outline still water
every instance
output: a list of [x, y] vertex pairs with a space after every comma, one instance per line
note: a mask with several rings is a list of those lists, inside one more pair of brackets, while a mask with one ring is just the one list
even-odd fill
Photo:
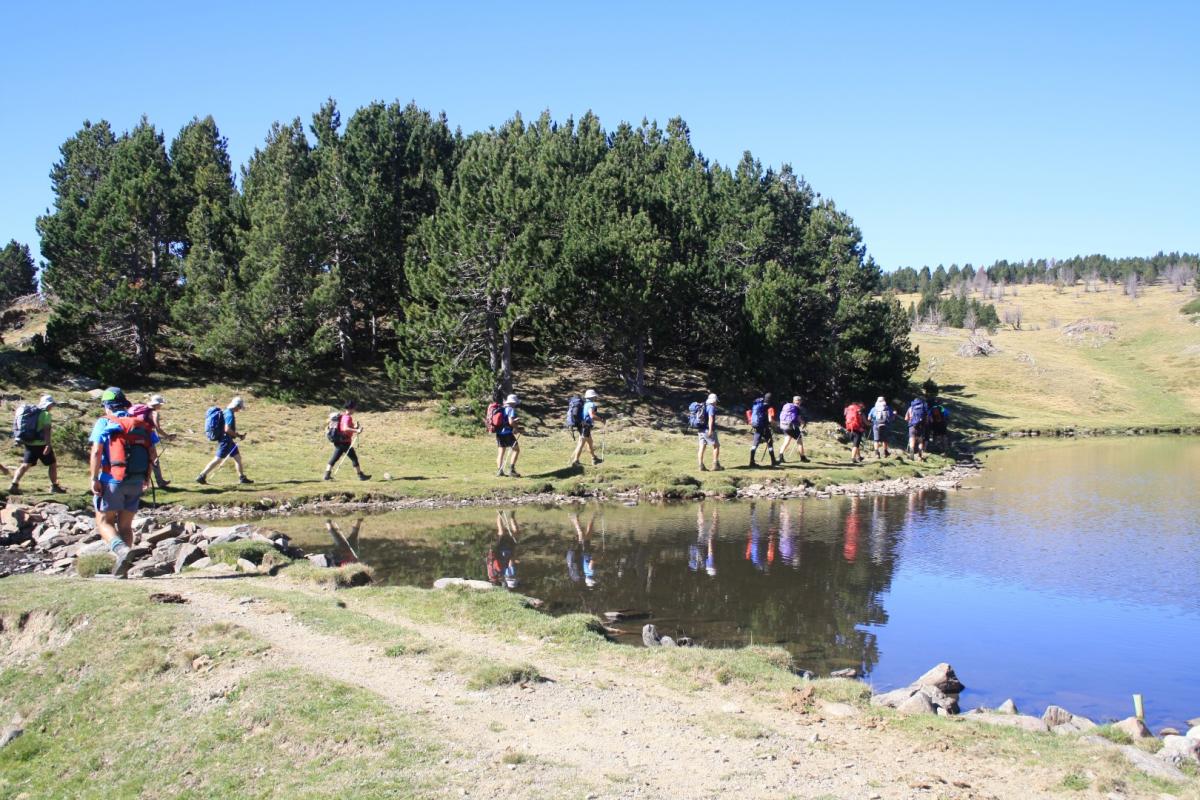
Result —
[[[798, 665], [819, 673], [854, 665], [880, 690], [905, 685], [938, 660], [951, 661], [967, 686], [963, 706], [995, 705], [1012, 696], [1023, 711], [1039, 714], [1051, 702], [1102, 721], [1132, 714], [1131, 693], [1143, 693], [1151, 726], [1175, 725], [1200, 714], [1200, 503], [1195, 490], [1200, 467], [1200, 440], [1158, 438], [1024, 443], [986, 455], [986, 469], [967, 491], [876, 498], [624, 506], [591, 505], [577, 509], [457, 510], [368, 516], [359, 527], [355, 550], [384, 583], [426, 585], [442, 575], [485, 579], [544, 600], [550, 613], [628, 609], [645, 612], [662, 633], [690, 636], [709, 647], [776, 642], [793, 652]], [[318, 518], [269, 520], [310, 551], [333, 550]], [[641, 620], [616, 624], [639, 643]], [[355, 520], [340, 519], [345, 534]]]

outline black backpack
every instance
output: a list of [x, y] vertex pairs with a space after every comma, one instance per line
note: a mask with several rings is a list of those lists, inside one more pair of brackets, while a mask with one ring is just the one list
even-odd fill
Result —
[[24, 444], [38, 439], [37, 428], [37, 421], [43, 409], [36, 405], [24, 404], [17, 408], [14, 417], [12, 431], [13, 439], [18, 443]]
[[579, 396], [571, 396], [568, 401], [566, 416], [566, 427], [571, 428], [577, 428], [582, 426], [583, 422], [583, 402]]

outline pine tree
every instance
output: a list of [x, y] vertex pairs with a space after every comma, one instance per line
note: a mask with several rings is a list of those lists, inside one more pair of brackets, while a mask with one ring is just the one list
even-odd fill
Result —
[[14, 299], [37, 292], [35, 265], [28, 246], [12, 240], [0, 251], [0, 308], [8, 306]]

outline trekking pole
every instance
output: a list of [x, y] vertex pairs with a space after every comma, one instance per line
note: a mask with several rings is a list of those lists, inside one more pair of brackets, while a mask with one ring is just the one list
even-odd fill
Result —
[[354, 449], [359, 435], [356, 431], [352, 436], [349, 447], [347, 449], [337, 461], [332, 472], [332, 476], [336, 477], [341, 465], [347, 458], [349, 451]]

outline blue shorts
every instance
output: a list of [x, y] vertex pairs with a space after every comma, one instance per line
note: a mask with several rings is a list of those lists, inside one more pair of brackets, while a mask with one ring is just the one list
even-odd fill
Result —
[[224, 458], [232, 456], [239, 452], [238, 444], [231, 436], [226, 436], [219, 439], [216, 454], [216, 458]]
[[102, 494], [93, 497], [95, 510], [99, 512], [137, 512], [143, 489], [142, 481], [136, 480], [121, 482], [102, 482]]

